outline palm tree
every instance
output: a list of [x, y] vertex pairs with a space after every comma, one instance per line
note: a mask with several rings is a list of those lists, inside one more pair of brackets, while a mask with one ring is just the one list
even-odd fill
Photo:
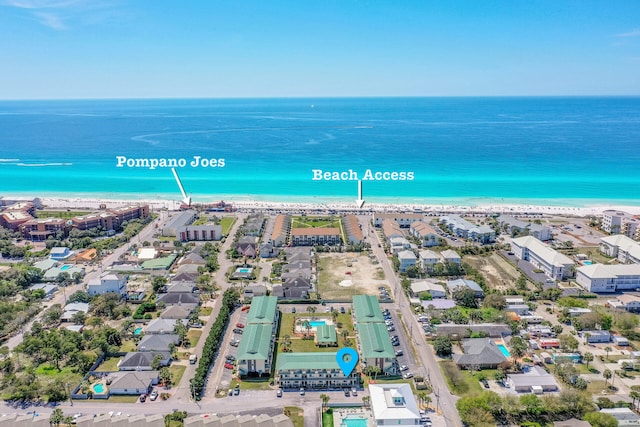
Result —
[[283, 334], [282, 341], [283, 351], [287, 351], [287, 350], [291, 345], [291, 339], [290, 335], [286, 334], [284, 336]]
[[364, 396], [362, 398], [363, 404], [366, 408], [370, 403], [370, 396]]
[[312, 315], [312, 319], [314, 318], [314, 314], [316, 311], [317, 310], [315, 306], [308, 306], [306, 310], [307, 310], [308, 313]]
[[587, 370], [589, 370], [589, 363], [594, 360], [594, 356], [593, 353], [589, 352], [585, 352], [582, 358], [583, 361], [587, 363], [586, 364]]
[[302, 323], [302, 325], [306, 330], [307, 331], [307, 335], [309, 334], [311, 329], [311, 325], [309, 321], [308, 320], [304, 320]]
[[429, 408], [432, 401], [432, 398], [428, 395], [424, 397], [423, 402], [427, 408]]
[[330, 399], [330, 397], [329, 396], [325, 394], [322, 394], [319, 396], [322, 402], [322, 406], [323, 410], [327, 405]]
[[605, 387], [607, 383], [607, 382], [613, 375], [611, 370], [607, 369], [605, 369], [602, 374], [605, 379]]
[[629, 397], [633, 398], [632, 399], [632, 406], [634, 409], [636, 405], [636, 401], [640, 399], [640, 392], [634, 390], [630, 392]]
[[609, 352], [613, 351], [611, 350], [613, 349], [609, 346], [605, 346], [607, 347], [604, 347], [604, 351], [606, 352], [606, 357], [607, 361], [609, 360], [608, 357]]
[[420, 403], [424, 403], [424, 401], [427, 396], [426, 392], [425, 392], [421, 391], [423, 392], [418, 392], [417, 395], [416, 395]]

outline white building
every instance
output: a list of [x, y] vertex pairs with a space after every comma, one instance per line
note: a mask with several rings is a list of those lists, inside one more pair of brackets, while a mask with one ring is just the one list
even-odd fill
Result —
[[640, 243], [637, 242], [624, 235], [614, 235], [601, 238], [600, 251], [607, 256], [616, 257], [621, 263], [640, 263]]
[[576, 282], [586, 290], [597, 293], [610, 292], [614, 292], [624, 290], [632, 290], [640, 288], [640, 264], [621, 264], [615, 265], [593, 264], [579, 267], [576, 272]]
[[619, 296], [614, 300], [609, 300], [607, 303], [612, 307], [618, 309], [625, 310], [636, 313], [640, 312], [640, 297], [634, 295], [624, 294]]
[[406, 272], [407, 268], [411, 266], [415, 266], [417, 261], [417, 257], [415, 255], [413, 251], [405, 250], [398, 253], [398, 259], [400, 262], [399, 270], [402, 272]]
[[113, 292], [122, 295], [126, 295], [126, 284], [127, 282], [125, 278], [116, 274], [110, 273], [105, 273], [99, 278], [90, 280], [87, 287], [87, 292], [91, 295], [103, 294], [109, 292]]
[[410, 233], [415, 237], [419, 238], [422, 242], [422, 246], [426, 247], [437, 246], [439, 243], [439, 239], [438, 235], [433, 227], [425, 222], [421, 221], [411, 223], [410, 229]]
[[523, 237], [512, 239], [511, 243], [511, 247], [516, 257], [522, 260], [528, 261], [536, 267], [542, 270], [548, 276], [557, 280], [562, 280], [573, 277], [575, 270], [575, 263], [567, 256], [558, 252], [534, 237], [530, 236]]
[[618, 426], [640, 426], [640, 416], [628, 408], [604, 408], [599, 411], [602, 413], [608, 414], [614, 417], [618, 422]]
[[435, 265], [440, 262], [440, 257], [436, 252], [429, 250], [423, 250], [419, 252], [419, 259], [421, 267], [425, 271], [432, 271]]
[[458, 237], [482, 243], [489, 243], [495, 241], [495, 232], [489, 225], [477, 225], [470, 222], [455, 214], [441, 217], [440, 221], [445, 224], [448, 229]]
[[427, 292], [435, 299], [444, 298], [446, 297], [446, 292], [443, 286], [428, 280], [421, 280], [423, 281], [418, 281], [411, 284], [411, 290], [414, 295], [419, 295], [420, 293]]
[[630, 214], [625, 212], [613, 210], [607, 210], [603, 212], [602, 229], [607, 232], [613, 234], [622, 234], [629, 237], [637, 238], [638, 226], [640, 222]]
[[389, 238], [389, 243], [391, 250], [391, 252], [395, 255], [404, 250], [409, 249], [411, 248], [411, 244], [406, 238], [402, 237], [393, 237]]
[[452, 250], [448, 250], [442, 251], [440, 255], [442, 263], [461, 264], [461, 259], [460, 255], [456, 252]]
[[550, 240], [552, 237], [551, 228], [538, 224], [521, 221], [509, 215], [500, 215], [497, 220], [501, 228], [505, 228], [510, 232], [516, 231], [520, 233], [527, 230], [528, 234], [542, 241]]
[[374, 426], [405, 425], [420, 425], [420, 412], [409, 384], [369, 384], [370, 402], [373, 414]]

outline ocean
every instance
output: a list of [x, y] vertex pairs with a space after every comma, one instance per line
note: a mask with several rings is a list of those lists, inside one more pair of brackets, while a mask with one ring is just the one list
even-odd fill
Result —
[[[360, 180], [366, 172], [412, 172], [413, 180], [362, 180], [362, 197], [369, 202], [389, 203], [477, 205], [495, 203], [525, 203], [566, 206], [581, 206], [595, 204], [640, 205], [640, 97], [495, 97], [443, 98], [207, 99], [20, 101], [0, 101], [0, 195], [15, 194], [47, 196], [152, 199], [181, 199], [181, 193], [169, 167], [118, 167], [118, 159], [185, 159], [187, 166], [175, 168], [187, 193], [196, 201], [231, 200], [258, 200], [316, 202], [354, 201], [358, 194], [358, 180], [338, 181], [314, 180], [314, 170], [325, 172], [354, 171]], [[195, 156], [216, 161], [217, 167], [194, 168], [187, 165]]]

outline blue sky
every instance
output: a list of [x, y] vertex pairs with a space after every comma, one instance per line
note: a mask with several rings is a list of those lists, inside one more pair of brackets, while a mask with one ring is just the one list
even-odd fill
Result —
[[640, 0], [536, 0], [470, 1], [390, 0], [194, 0], [181, 2], [164, 0], [0, 0], [0, 99], [85, 98], [403, 96], [602, 95], [640, 95]]

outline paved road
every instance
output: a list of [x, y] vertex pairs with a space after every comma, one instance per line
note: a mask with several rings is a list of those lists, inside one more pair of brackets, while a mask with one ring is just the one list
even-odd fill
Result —
[[[448, 426], [462, 427], [462, 422], [458, 414], [455, 404], [457, 397], [450, 393], [437, 363], [438, 363], [430, 345], [428, 345], [422, 332], [422, 328], [412, 310], [406, 296], [402, 290], [399, 279], [393, 270], [392, 264], [383, 250], [382, 242], [369, 224], [371, 217], [367, 216], [358, 216], [364, 230], [369, 229], [369, 238], [373, 251], [380, 261], [387, 279], [390, 284], [395, 300], [396, 312], [400, 314], [406, 329], [410, 333], [415, 352], [418, 357], [416, 361], [420, 366], [413, 375], [422, 375], [429, 379], [434, 391], [433, 396], [433, 401], [442, 412]], [[380, 243], [382, 247], [378, 247], [377, 243]]]

